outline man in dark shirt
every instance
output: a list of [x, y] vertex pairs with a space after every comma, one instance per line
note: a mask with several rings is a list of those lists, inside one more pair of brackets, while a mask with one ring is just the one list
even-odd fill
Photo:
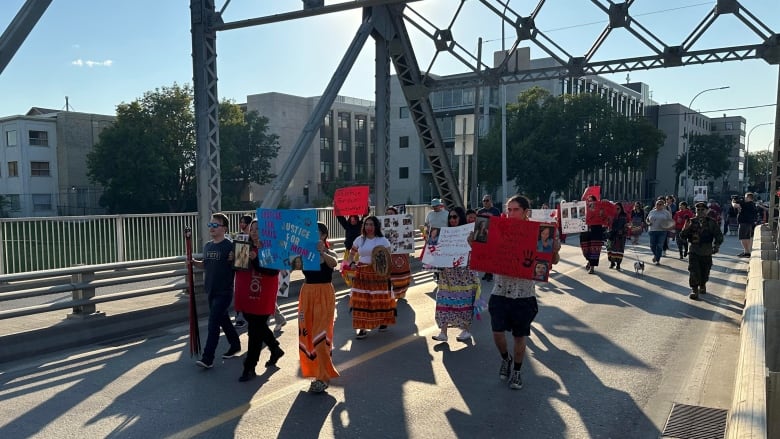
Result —
[[204, 245], [203, 260], [192, 260], [195, 266], [204, 269], [204, 289], [208, 296], [209, 310], [208, 333], [206, 342], [201, 359], [196, 362], [197, 365], [206, 369], [212, 368], [221, 328], [231, 347], [223, 354], [223, 358], [231, 358], [237, 355], [241, 350], [239, 336], [229, 317], [229, 308], [233, 300], [234, 276], [232, 261], [234, 256], [233, 251], [233, 243], [225, 237], [229, 224], [227, 216], [221, 213], [214, 213], [208, 226], [211, 240]]
[[738, 208], [739, 212], [737, 216], [738, 228], [738, 238], [743, 248], [743, 252], [738, 255], [740, 257], [750, 257], [751, 249], [751, 243], [757, 219], [758, 210], [754, 202], [754, 193], [748, 192], [742, 200], [736, 199], [732, 199], [732, 206]]

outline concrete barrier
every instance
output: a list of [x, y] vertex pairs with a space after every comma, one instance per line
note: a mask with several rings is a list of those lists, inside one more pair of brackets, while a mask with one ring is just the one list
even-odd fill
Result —
[[778, 437], [780, 416], [771, 414], [780, 413], [778, 401], [779, 353], [777, 335], [780, 310], [780, 285], [778, 279], [778, 269], [777, 252], [772, 240], [772, 232], [769, 227], [761, 226], [755, 229], [748, 274], [742, 323], [740, 334], [740, 351], [735, 376], [735, 386], [731, 408], [729, 412], [726, 438], [757, 438]]

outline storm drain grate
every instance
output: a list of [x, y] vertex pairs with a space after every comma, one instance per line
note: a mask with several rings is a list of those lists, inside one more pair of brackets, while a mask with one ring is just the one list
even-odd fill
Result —
[[662, 434], [662, 438], [689, 439], [724, 439], [728, 410], [674, 403], [670, 414]]

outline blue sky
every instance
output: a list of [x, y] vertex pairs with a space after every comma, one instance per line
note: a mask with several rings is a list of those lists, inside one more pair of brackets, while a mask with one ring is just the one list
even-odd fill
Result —
[[[66, 95], [74, 111], [114, 114], [116, 105], [142, 97], [144, 92], [175, 83], [192, 83], [189, 0], [136, 0], [132, 2], [97, 0], [54, 0], [0, 77], [0, 117], [24, 113], [32, 106], [63, 109]], [[321, 95], [360, 23], [360, 11], [353, 11], [222, 32], [217, 36], [219, 96], [245, 103], [246, 95], [274, 91], [303, 96]], [[630, 72], [631, 80], [650, 84], [654, 99], [661, 103], [688, 103], [700, 90], [728, 85], [729, 89], [705, 93], [698, 97], [692, 107], [711, 116], [741, 115], [747, 119], [747, 130], [761, 123], [774, 122], [776, 101], [779, 68], [759, 60]], [[606, 24], [606, 17], [591, 1], [546, 0], [537, 21], [537, 27], [574, 56], [585, 55]], [[636, 0], [631, 9], [632, 17], [668, 45], [680, 44], [713, 7], [716, 0]], [[502, 48], [500, 20], [477, 0], [467, 0], [452, 27], [457, 42], [476, 55], [478, 37], [482, 37], [485, 57]], [[732, 16], [720, 16], [693, 48], [702, 49], [758, 43], [759, 39]], [[301, 0], [231, 0], [224, 14], [225, 21], [235, 21], [302, 9]], [[340, 94], [374, 100], [373, 42], [369, 39]], [[597, 53], [594, 59], [603, 60], [650, 55], [650, 51], [618, 28]], [[438, 28], [448, 27], [460, 2], [456, 0], [421, 0], [410, 5]], [[775, 33], [780, 33], [780, 0], [742, 0], [742, 4]], [[427, 71], [434, 53], [432, 43], [412, 26], [408, 26], [420, 67]], [[459, 73], [467, 69], [451, 55], [443, 53], [436, 57], [431, 72], [439, 74]], [[772, 143], [773, 125], [758, 127], [750, 137], [750, 151], [766, 149]], [[20, 0], [4, 0], [0, 15], [0, 27], [4, 30], [24, 2]], [[509, 8], [526, 17], [537, 4], [537, 0], [511, 0]], [[507, 27], [505, 45], [512, 46], [512, 33]], [[532, 45], [532, 58], [546, 55]], [[625, 82], [625, 73], [609, 78], [617, 82]], [[348, 0], [326, 0], [327, 5]], [[225, 0], [217, 0], [218, 10]]]

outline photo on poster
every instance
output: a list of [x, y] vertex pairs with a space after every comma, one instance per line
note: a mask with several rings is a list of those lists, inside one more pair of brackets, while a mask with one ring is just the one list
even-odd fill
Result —
[[249, 256], [250, 250], [250, 243], [242, 241], [234, 241], [234, 253], [233, 268], [237, 270], [247, 270], [250, 268], [249, 264], [250, 260]]
[[482, 216], [477, 216], [475, 223], [474, 230], [474, 240], [478, 242], [485, 243], [487, 242], [488, 231], [489, 225], [489, 218]]

